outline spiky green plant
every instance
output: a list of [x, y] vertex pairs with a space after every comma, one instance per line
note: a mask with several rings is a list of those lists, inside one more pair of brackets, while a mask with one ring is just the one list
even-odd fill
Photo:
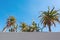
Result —
[[54, 10], [55, 8], [54, 6], [51, 11], [49, 7], [48, 6], [48, 11], [43, 11], [41, 15], [38, 17], [41, 19], [40, 22], [43, 23], [43, 24], [45, 28], [47, 24], [48, 28], [49, 28], [49, 32], [51, 32], [51, 26], [53, 23], [55, 27], [56, 26], [55, 21], [60, 23], [59, 18], [60, 14], [57, 12], [60, 10]]
[[27, 32], [28, 28], [27, 24], [23, 22], [20, 24], [21, 31], [23, 32]]
[[8, 28], [15, 25], [16, 20], [14, 16], [9, 16], [8, 20], [7, 18], [7, 24], [5, 28], [4, 26], [3, 32], [6, 32], [7, 28]]

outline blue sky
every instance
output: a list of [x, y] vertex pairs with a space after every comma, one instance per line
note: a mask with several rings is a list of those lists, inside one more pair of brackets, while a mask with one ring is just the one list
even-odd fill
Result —
[[[47, 10], [47, 7], [50, 6], [50, 8], [54, 8], [52, 7], [55, 6], [55, 9], [60, 9], [60, 5], [58, 4], [60, 4], [60, 0], [0, 0], [0, 31], [5, 27], [7, 18], [9, 17], [7, 16], [15, 16], [16, 17], [17, 23], [23, 22], [27, 22], [26, 23], [31, 25], [32, 20], [33, 18], [36, 22], [37, 24], [39, 21], [39, 19], [37, 18], [39, 15], [39, 11], [42, 11]], [[57, 25], [56, 26], [58, 27], [53, 27], [52, 25], [52, 32], [60, 32], [60, 25], [59, 27], [60, 24], [56, 23]], [[47, 27], [42, 31], [48, 31]], [[42, 26], [44, 25], [39, 25]]]

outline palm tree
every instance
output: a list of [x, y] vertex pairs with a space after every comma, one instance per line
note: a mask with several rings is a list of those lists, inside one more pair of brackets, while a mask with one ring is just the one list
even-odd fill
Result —
[[9, 32], [17, 32], [18, 26], [19, 25], [14, 25], [14, 26], [10, 28], [12, 29], [9, 29]]
[[8, 20], [7, 18], [7, 24], [5, 28], [4, 26], [3, 32], [6, 32], [7, 28], [8, 28], [15, 25], [16, 20], [14, 16], [9, 16]]
[[32, 22], [32, 26], [30, 28], [31, 30], [30, 31], [32, 32], [37, 31], [35, 32], [39, 32], [40, 29], [39, 28], [37, 25], [37, 23], [35, 23], [34, 19]]
[[16, 31], [12, 28], [8, 30], [10, 31], [8, 32], [14, 32]]
[[49, 7], [48, 6], [48, 11], [44, 11], [41, 13], [43, 14], [38, 17], [41, 18], [40, 22], [41, 20], [41, 24], [42, 22], [45, 28], [47, 24], [48, 28], [49, 28], [49, 32], [51, 32], [51, 26], [53, 23], [55, 27], [56, 26], [55, 21], [59, 22], [60, 23], [59, 19], [58, 19], [60, 15], [58, 12], [60, 10], [54, 10], [55, 7], [51, 8], [53, 9], [51, 11]]
[[20, 26], [20, 27], [22, 31], [23, 32], [27, 32], [28, 28], [27, 24], [23, 22], [22, 22]]

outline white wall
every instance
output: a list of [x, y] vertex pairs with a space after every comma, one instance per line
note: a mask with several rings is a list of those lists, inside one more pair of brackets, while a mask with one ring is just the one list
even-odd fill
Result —
[[25, 32], [22, 32], [18, 33], [20, 32], [16, 33], [2, 33], [4, 32], [0, 33], [0, 40], [60, 40], [60, 33], [48, 33], [44, 32], [46, 33], [41, 32], [43, 33], [39, 32], [30, 32], [26, 33], [28, 32], [23, 33]]

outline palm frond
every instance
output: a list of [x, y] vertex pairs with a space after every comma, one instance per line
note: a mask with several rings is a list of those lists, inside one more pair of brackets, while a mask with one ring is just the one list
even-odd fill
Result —
[[53, 7], [50, 13], [50, 14], [54, 11], [55, 7]]

